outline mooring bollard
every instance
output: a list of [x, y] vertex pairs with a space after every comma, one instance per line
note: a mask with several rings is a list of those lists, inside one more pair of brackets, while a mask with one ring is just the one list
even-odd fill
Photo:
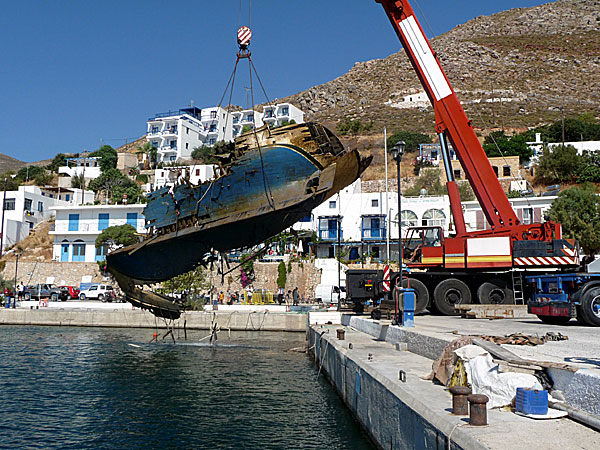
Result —
[[340, 340], [344, 340], [345, 338], [345, 330], [341, 329], [337, 329], [337, 339]]
[[452, 414], [457, 415], [468, 415], [468, 403], [467, 396], [471, 394], [471, 388], [464, 386], [454, 386], [449, 389], [452, 395]]
[[483, 394], [472, 394], [467, 396], [470, 406], [470, 414], [469, 421], [470, 425], [477, 426], [483, 426], [487, 425], [487, 412], [486, 403], [490, 400], [487, 396]]

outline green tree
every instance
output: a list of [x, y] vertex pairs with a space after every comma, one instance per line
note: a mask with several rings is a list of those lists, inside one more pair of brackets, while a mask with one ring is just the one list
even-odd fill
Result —
[[533, 154], [533, 152], [527, 144], [527, 138], [523, 135], [517, 135], [510, 137], [506, 136], [503, 131], [496, 131], [489, 134], [485, 139], [483, 147], [488, 157], [511, 156], [519, 156], [520, 163], [528, 161]]
[[462, 201], [471, 201], [476, 199], [475, 195], [468, 181], [463, 181], [458, 183], [458, 186], [460, 197]]
[[16, 191], [20, 185], [20, 181], [15, 177], [13, 177], [14, 173], [12, 171], [8, 171], [1, 175], [0, 176], [0, 189], [4, 189], [4, 184], [6, 180], [6, 191]]
[[432, 142], [431, 138], [427, 135], [421, 133], [409, 131], [401, 130], [395, 133], [387, 138], [387, 143], [388, 151], [399, 141], [404, 141], [406, 145], [405, 152], [415, 152], [419, 150], [419, 145]]
[[146, 154], [149, 166], [153, 169], [155, 169], [158, 161], [158, 149], [149, 142], [145, 142], [143, 146], [137, 148], [137, 153]]
[[193, 270], [172, 278], [162, 283], [163, 289], [167, 292], [185, 292], [197, 295], [208, 290], [210, 287], [210, 283], [206, 274], [206, 270], [203, 266], [198, 266]]
[[588, 255], [595, 255], [600, 249], [600, 202], [596, 193], [595, 188], [591, 183], [587, 183], [580, 186], [576, 186], [562, 191], [554, 201], [548, 213], [550, 219], [554, 221], [562, 224], [563, 231], [563, 235], [568, 238], [577, 239], [583, 250]]
[[578, 170], [581, 164], [581, 160], [575, 148], [569, 145], [563, 146], [556, 146], [551, 150], [546, 147], [539, 159], [536, 172], [536, 181], [544, 183], [557, 183], [572, 182], [576, 179]]
[[71, 187], [73, 188], [82, 189], [83, 187], [83, 183], [84, 177], [83, 179], [83, 174], [79, 175], [75, 175], [71, 177]]
[[58, 173], [58, 167], [62, 167], [67, 165], [67, 159], [64, 153], [58, 153], [53, 159], [51, 163], [46, 167], [49, 171], [53, 172]]
[[279, 264], [278, 267], [278, 271], [277, 286], [280, 288], [285, 288], [287, 279], [287, 272], [285, 264], [282, 260]]
[[359, 119], [354, 120], [347, 116], [335, 126], [337, 131], [340, 135], [348, 135], [346, 134], [354, 135], [358, 134], [362, 132], [366, 133], [372, 130], [374, 123], [372, 120], [366, 123], [364, 123]]
[[42, 170], [44, 171], [36, 175], [35, 179], [34, 181], [36, 186], [45, 186], [51, 184], [54, 178], [52, 174], [47, 172], [46, 170]]
[[92, 190], [97, 194], [100, 192], [105, 192], [109, 197], [113, 203], [120, 203], [123, 197], [123, 193], [127, 195], [127, 199], [129, 203], [141, 202], [145, 201], [145, 197], [141, 191], [140, 187], [132, 180], [123, 175], [119, 170], [112, 168], [102, 172], [102, 174], [97, 178], [90, 181], [88, 188]]
[[253, 130], [253, 127], [249, 125], [245, 125], [242, 127], [241, 134], [244, 134], [248, 132]]
[[132, 225], [126, 224], [124, 225], [112, 226], [104, 229], [96, 239], [95, 244], [95, 248], [100, 248], [103, 246], [107, 246], [110, 248], [116, 248], [131, 245], [138, 242], [137, 231]]
[[208, 146], [195, 147], [191, 153], [191, 157], [195, 160], [203, 162], [205, 164], [210, 164], [218, 162], [214, 156], [214, 152], [212, 148]]
[[414, 185], [403, 189], [403, 196], [419, 196], [422, 189], [426, 190], [428, 195], [443, 195], [447, 193], [446, 189], [440, 181], [440, 172], [437, 168], [430, 169], [422, 169], [419, 176], [415, 181]]
[[38, 175], [46, 173], [44, 167], [29, 165], [29, 166], [25, 166], [20, 169], [17, 173], [15, 177], [19, 182], [26, 182], [35, 179]]
[[91, 157], [101, 157], [99, 164], [101, 171], [104, 172], [110, 169], [115, 169], [117, 165], [118, 156], [116, 150], [109, 145], [104, 145], [89, 155]]
[[580, 158], [580, 162], [579, 166], [577, 170], [577, 183], [593, 182], [595, 183], [600, 182], [600, 155], [596, 152], [587, 152], [586, 150]]

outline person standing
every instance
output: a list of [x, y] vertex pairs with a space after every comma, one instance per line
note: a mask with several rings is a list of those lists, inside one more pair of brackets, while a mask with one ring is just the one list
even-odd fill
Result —
[[299, 306], [299, 296], [298, 287], [296, 286], [293, 291], [292, 295], [293, 301], [293, 305], [297, 306], [298, 304]]

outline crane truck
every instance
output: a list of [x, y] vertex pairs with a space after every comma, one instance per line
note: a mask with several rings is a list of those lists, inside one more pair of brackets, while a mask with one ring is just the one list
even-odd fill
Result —
[[[477, 302], [484, 304], [511, 304], [531, 296], [530, 311], [546, 322], [555, 323], [577, 316], [590, 325], [600, 325], [600, 279], [592, 274], [580, 274], [580, 257], [576, 241], [562, 238], [561, 224], [550, 222], [523, 224], [515, 213], [442, 67], [408, 1], [404, 0], [376, 0], [384, 9], [434, 109], [435, 115], [435, 128], [439, 138], [441, 154], [444, 164], [451, 212], [456, 234], [445, 238], [442, 227], [433, 226], [409, 227], [400, 252], [411, 273], [403, 279], [403, 285], [413, 288], [416, 294], [416, 313], [428, 308], [443, 314], [454, 314], [455, 305]], [[458, 187], [452, 170], [448, 142], [452, 146], [486, 218], [490, 226], [484, 230], [467, 231]], [[369, 296], [390, 301], [397, 294], [381, 290], [382, 280], [377, 274], [354, 273], [350, 270], [347, 274], [347, 283], [353, 283], [353, 278], [368, 277]], [[390, 286], [400, 286], [396, 279], [401, 274], [393, 272]], [[567, 303], [567, 307], [549, 306], [558, 302]]]

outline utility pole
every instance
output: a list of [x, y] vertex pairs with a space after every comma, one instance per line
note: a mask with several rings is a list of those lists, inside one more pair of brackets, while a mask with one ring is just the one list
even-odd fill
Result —
[[6, 200], [7, 178], [5, 176], [4, 185], [4, 190], [2, 206], [2, 222], [0, 230], [0, 257], [1, 257], [3, 253], [4, 231], [4, 221], [6, 201]]
[[[386, 259], [391, 262], [390, 247], [390, 223], [391, 221], [389, 205], [388, 177], [388, 167], [387, 144], [387, 130], [384, 126], [384, 149], [385, 171], [385, 187], [386, 197], [385, 201], [386, 219]], [[361, 238], [361, 244], [362, 242], [362, 236]]]
[[249, 107], [249, 94], [250, 88], [248, 87], [243, 87], [246, 91], [247, 103], [247, 108], [246, 108], [248, 111]]
[[338, 229], [337, 231], [338, 249], [338, 297], [337, 310], [339, 311], [341, 307], [340, 303], [341, 297], [341, 214], [340, 195], [338, 191], [338, 215], [337, 219]]
[[[81, 200], [81, 205], [85, 204], [84, 203], [85, 187], [85, 167], [87, 159], [85, 156], [83, 159], [83, 167], [82, 178], [81, 187], [82, 191]], [[86, 151], [84, 148], [84, 152]]]

